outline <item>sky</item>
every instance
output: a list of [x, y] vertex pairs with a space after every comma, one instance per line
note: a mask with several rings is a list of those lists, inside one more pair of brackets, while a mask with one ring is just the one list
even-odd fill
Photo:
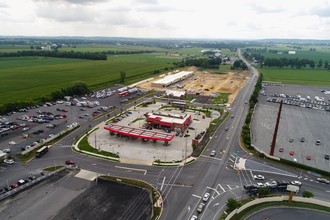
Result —
[[95, 36], [118, 37], [159, 38], [185, 38], [236, 39], [264, 39], [275, 38], [298, 39], [330, 39], [330, 0], [0, 0], [0, 35], [5, 36]]

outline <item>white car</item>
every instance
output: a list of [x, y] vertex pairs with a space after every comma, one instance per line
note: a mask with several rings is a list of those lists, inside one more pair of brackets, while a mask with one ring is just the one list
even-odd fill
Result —
[[210, 196], [210, 193], [205, 193], [203, 197], [203, 201], [206, 202], [207, 202]]
[[11, 145], [15, 145], [17, 143], [13, 141], [10, 141], [9, 144]]
[[192, 220], [197, 220], [199, 218], [195, 215], [194, 215], [189, 219]]
[[262, 183], [257, 183], [257, 187], [259, 188], [264, 187], [266, 186]]
[[290, 184], [293, 185], [300, 186], [303, 184], [299, 181], [291, 181]]
[[14, 160], [12, 159], [5, 159], [3, 162], [7, 164], [14, 164]]
[[11, 152], [10, 148], [6, 148], [2, 150], [4, 153], [10, 153]]
[[253, 178], [259, 180], [264, 180], [265, 179], [264, 176], [260, 175], [254, 175]]
[[212, 155], [212, 157], [216, 155], [216, 151], [214, 150], [212, 150], [210, 154], [211, 157]]

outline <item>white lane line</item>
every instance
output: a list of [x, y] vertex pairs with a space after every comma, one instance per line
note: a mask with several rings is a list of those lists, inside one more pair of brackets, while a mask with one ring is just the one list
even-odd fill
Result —
[[145, 174], [146, 176], [147, 170], [143, 169], [131, 168], [129, 167], [115, 166], [114, 167], [121, 169], [133, 170], [134, 171], [144, 172], [144, 176]]
[[192, 195], [192, 196], [197, 198], [200, 199], [202, 197], [194, 194], [192, 194]]
[[217, 189], [209, 187], [206, 187], [206, 188], [214, 191], [219, 195], [220, 194]]
[[229, 159], [230, 161], [234, 163], [236, 162], [230, 158]]
[[252, 179], [254, 179], [252, 171], [250, 170], [251, 175]]
[[237, 199], [238, 197], [234, 192], [230, 190], [229, 192], [231, 192]]
[[224, 191], [222, 192], [226, 192], [224, 188], [219, 184], [217, 185]]
[[166, 177], [166, 175], [163, 179], [161, 186], [160, 191], [162, 191]]
[[231, 185], [227, 185], [230, 190], [233, 189], [229, 186]]

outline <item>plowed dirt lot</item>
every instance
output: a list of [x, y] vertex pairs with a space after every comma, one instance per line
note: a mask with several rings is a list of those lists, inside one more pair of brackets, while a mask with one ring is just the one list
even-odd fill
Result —
[[[189, 70], [195, 71], [193, 76], [169, 86], [166, 88], [160, 88], [152, 87], [151, 84], [152, 82], [160, 79], [161, 78], [156, 78], [152, 81], [145, 83], [139, 85], [139, 87], [146, 89], [154, 89], [160, 91], [170, 90], [185, 91], [189, 94], [194, 94], [198, 93], [204, 96], [210, 96], [215, 93], [230, 93], [228, 103], [231, 104], [237, 95], [240, 90], [248, 79], [248, 71], [241, 72], [243, 71], [237, 72], [229, 72], [225, 74], [216, 74], [205, 72], [198, 71], [195, 69], [189, 68]], [[177, 88], [178, 85], [183, 88]]]

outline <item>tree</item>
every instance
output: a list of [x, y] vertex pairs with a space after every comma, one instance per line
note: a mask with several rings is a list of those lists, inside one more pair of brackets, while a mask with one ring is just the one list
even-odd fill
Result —
[[227, 205], [229, 213], [230, 212], [234, 210], [240, 206], [239, 202], [235, 201], [237, 200], [233, 198], [229, 198], [227, 201], [226, 205]]
[[302, 196], [306, 198], [310, 198], [315, 196], [314, 195], [312, 192], [308, 191], [303, 191]]
[[322, 59], [320, 59], [317, 65], [318, 68], [321, 68], [323, 66], [323, 62]]
[[328, 69], [329, 66], [328, 61], [325, 61], [324, 64], [324, 68], [327, 69]]
[[266, 187], [261, 187], [261, 189], [260, 187], [258, 191], [260, 196], [265, 196], [269, 194], [270, 194], [270, 189]]
[[123, 83], [125, 82], [126, 74], [126, 72], [122, 71], [120, 73], [120, 82]]

